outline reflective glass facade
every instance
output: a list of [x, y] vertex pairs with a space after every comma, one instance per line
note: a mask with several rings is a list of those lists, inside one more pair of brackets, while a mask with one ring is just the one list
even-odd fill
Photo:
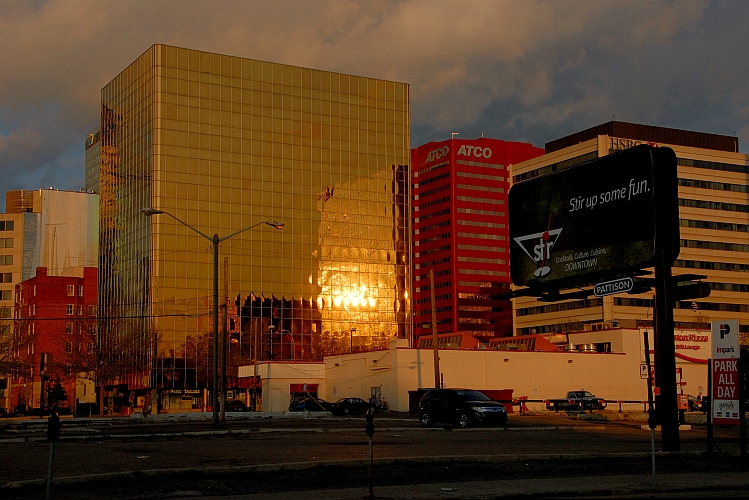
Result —
[[[212, 347], [205, 341], [213, 334], [213, 252], [211, 241], [165, 214], [146, 217], [140, 211], [148, 207], [165, 211], [206, 235], [224, 237], [255, 224], [259, 225], [222, 242], [219, 247], [220, 305], [226, 304], [231, 345], [229, 372], [254, 358], [282, 360], [319, 359], [325, 354], [383, 347], [392, 339], [407, 337], [409, 312], [409, 89], [407, 84], [327, 72], [155, 44], [102, 90], [100, 194], [101, 200], [100, 302], [106, 334], [131, 336], [127, 382], [134, 388], [151, 386], [184, 388], [209, 386]], [[273, 220], [285, 222], [281, 231], [261, 223]]]

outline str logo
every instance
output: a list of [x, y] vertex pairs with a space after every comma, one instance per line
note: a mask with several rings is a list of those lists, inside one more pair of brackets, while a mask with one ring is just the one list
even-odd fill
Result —
[[541, 277], [548, 275], [552, 269], [545, 264], [551, 259], [551, 251], [559, 236], [564, 228], [559, 228], [519, 237], [513, 238], [529, 257], [537, 266], [534, 276]]

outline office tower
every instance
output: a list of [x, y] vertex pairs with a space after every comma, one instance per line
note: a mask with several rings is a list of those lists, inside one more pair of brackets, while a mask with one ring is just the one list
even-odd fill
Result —
[[[457, 344], [461, 334], [468, 334], [487, 342], [489, 338], [510, 335], [512, 331], [512, 314], [510, 300], [491, 300], [488, 295], [510, 291], [507, 214], [508, 166], [542, 154], [543, 150], [526, 143], [508, 142], [485, 137], [474, 140], [452, 140], [428, 143], [412, 150], [413, 185], [414, 303], [414, 331], [416, 336], [432, 336], [432, 294], [435, 298], [437, 334], [454, 333]], [[430, 283], [430, 270], [435, 278], [433, 294]]]
[[[119, 381], [122, 388], [189, 388], [210, 386], [211, 331], [222, 326], [213, 324], [213, 308], [226, 306], [231, 344], [229, 375], [254, 360], [318, 360], [326, 353], [385, 347], [391, 339], [407, 337], [409, 310], [409, 88], [406, 84], [155, 44], [102, 89], [100, 165], [101, 223], [100, 298], [106, 336], [135, 335], [129, 366]], [[220, 300], [214, 305], [212, 235], [222, 238], [256, 224], [260, 224], [219, 244]], [[283, 221], [282, 231], [262, 222]], [[144, 207], [165, 212], [145, 217]]]

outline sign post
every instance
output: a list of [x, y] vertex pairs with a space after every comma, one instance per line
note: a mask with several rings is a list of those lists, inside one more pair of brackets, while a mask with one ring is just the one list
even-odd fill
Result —
[[737, 320], [712, 321], [712, 382], [710, 403], [712, 408], [710, 412], [713, 424], [722, 425], [740, 425], [739, 396], [739, 376], [738, 365], [739, 359], [738, 324]]

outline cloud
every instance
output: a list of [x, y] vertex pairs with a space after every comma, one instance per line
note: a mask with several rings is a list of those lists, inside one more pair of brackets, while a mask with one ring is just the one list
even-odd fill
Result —
[[537, 144], [610, 120], [612, 115], [623, 120], [727, 134], [740, 131], [746, 145], [749, 68], [744, 50], [748, 45], [749, 4], [742, 2], [644, 0], [534, 1], [371, 0], [265, 1], [130, 0], [112, 3], [90, 0], [3, 1], [0, 10], [0, 168], [13, 174], [0, 181], [0, 197], [7, 189], [38, 187], [34, 181], [74, 190], [83, 183], [83, 139], [99, 120], [100, 89], [154, 43], [159, 43], [410, 83], [414, 146], [459, 130], [465, 138], [485, 132], [507, 140], [530, 140]]

